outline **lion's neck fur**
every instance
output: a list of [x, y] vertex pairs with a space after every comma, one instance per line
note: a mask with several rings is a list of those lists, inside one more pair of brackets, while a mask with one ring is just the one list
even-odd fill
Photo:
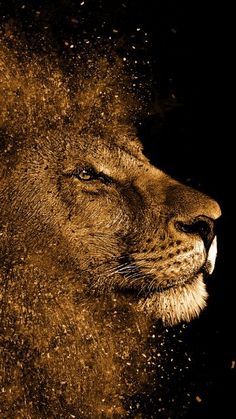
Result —
[[[29, 258], [27, 262], [15, 265], [3, 275], [3, 327], [8, 327], [10, 344], [5, 348], [8, 365], [6, 381], [6, 397], [12, 394], [14, 385], [20, 387], [18, 399], [9, 402], [12, 407], [17, 404], [23, 413], [35, 418], [45, 415], [49, 417], [60, 417], [66, 406], [71, 415], [77, 417], [79, 412], [82, 417], [119, 417], [127, 414], [125, 406], [129, 409], [130, 401], [145, 389], [145, 392], [154, 387], [155, 367], [158, 351], [155, 325], [142, 314], [136, 310], [131, 297], [118, 295], [114, 293], [98, 297], [81, 288], [79, 278], [74, 278], [70, 272], [56, 270], [49, 275], [40, 266], [41, 262], [37, 264], [35, 258]], [[9, 384], [9, 377], [13, 375], [18, 378]], [[29, 407], [23, 407], [25, 399]]]

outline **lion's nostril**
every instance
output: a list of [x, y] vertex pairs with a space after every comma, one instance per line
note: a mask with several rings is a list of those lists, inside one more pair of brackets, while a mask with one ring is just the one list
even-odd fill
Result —
[[210, 218], [203, 216], [199, 216], [190, 221], [186, 222], [182, 221], [176, 221], [175, 225], [176, 229], [181, 231], [187, 234], [195, 234], [199, 235], [202, 239], [207, 249], [210, 245], [215, 234], [214, 233], [214, 221]]

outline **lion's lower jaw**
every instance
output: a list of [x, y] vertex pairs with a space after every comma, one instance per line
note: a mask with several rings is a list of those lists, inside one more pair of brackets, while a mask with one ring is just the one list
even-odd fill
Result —
[[188, 322], [197, 317], [204, 308], [205, 308], [208, 295], [202, 274], [198, 274], [192, 281], [181, 285], [177, 287], [170, 288], [162, 292], [158, 292], [147, 298], [139, 301], [138, 308], [139, 310], [144, 311], [158, 319], [162, 319], [164, 325], [168, 326], [177, 324], [180, 322]]

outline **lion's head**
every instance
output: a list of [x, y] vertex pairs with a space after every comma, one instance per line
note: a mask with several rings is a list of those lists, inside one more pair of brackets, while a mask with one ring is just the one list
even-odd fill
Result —
[[[214, 231], [214, 221], [221, 215], [218, 205], [208, 197], [175, 181], [150, 164], [143, 154], [141, 144], [122, 118], [122, 100], [124, 107], [124, 113], [128, 114], [124, 91], [118, 91], [121, 80], [107, 66], [108, 62], [100, 61], [99, 66], [102, 77], [96, 76], [71, 97], [59, 71], [45, 68], [42, 63], [36, 62], [2, 70], [5, 74], [2, 80], [3, 115], [10, 125], [10, 142], [3, 151], [5, 167], [3, 177], [5, 209], [16, 239], [11, 244], [13, 253], [16, 247], [24, 247], [28, 257], [43, 253], [57, 269], [66, 267], [75, 272], [79, 282], [84, 282], [83, 272], [87, 272], [84, 287], [90, 286], [90, 292], [107, 293], [114, 291], [121, 293], [128, 291], [137, 297], [137, 309], [146, 310], [170, 324], [195, 317], [204, 306], [207, 295], [203, 278], [213, 270], [216, 251], [216, 242]], [[17, 134], [13, 144], [11, 131]], [[26, 76], [24, 66], [29, 70]], [[5, 120], [3, 126], [8, 126]]]
[[[207, 293], [203, 277], [213, 271], [216, 253], [216, 242], [214, 223], [221, 213], [217, 203], [203, 194], [177, 182], [152, 165], [143, 154], [141, 145], [128, 121], [133, 105], [131, 95], [127, 98], [121, 69], [104, 60], [95, 65], [95, 76], [79, 81], [77, 90], [72, 90], [55, 64], [45, 65], [45, 59], [12, 56], [12, 50], [5, 47], [2, 54], [1, 73], [1, 132], [2, 136], [1, 153], [1, 261], [3, 277], [10, 281], [7, 287], [3, 285], [3, 298], [17, 318], [23, 318], [19, 335], [26, 333], [29, 340], [34, 347], [34, 334], [38, 335], [39, 317], [34, 323], [35, 313], [44, 305], [60, 301], [60, 307], [64, 307], [68, 317], [73, 316], [74, 325], [80, 311], [80, 321], [85, 303], [94, 299], [101, 302], [112, 297], [114, 301], [127, 301], [134, 313], [139, 313], [155, 320], [160, 318], [166, 324], [171, 325], [194, 318], [206, 304]], [[55, 306], [52, 312], [44, 307], [42, 321], [48, 322], [48, 329], [41, 337], [42, 343], [36, 345], [42, 352], [43, 342], [56, 339], [50, 327], [62, 326], [63, 309], [59, 312]], [[11, 293], [11, 281], [15, 282], [14, 297]]]

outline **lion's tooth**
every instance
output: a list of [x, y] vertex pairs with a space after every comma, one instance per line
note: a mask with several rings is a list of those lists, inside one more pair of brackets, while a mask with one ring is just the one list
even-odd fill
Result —
[[213, 274], [212, 273], [214, 270], [217, 253], [217, 240], [216, 235], [211, 245], [209, 250], [207, 259], [206, 264], [207, 270], [209, 274]]

